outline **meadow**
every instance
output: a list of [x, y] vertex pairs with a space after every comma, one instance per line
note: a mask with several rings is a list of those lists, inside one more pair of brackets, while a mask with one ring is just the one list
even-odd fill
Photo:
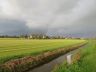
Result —
[[87, 46], [85, 46], [85, 47], [81, 49], [81, 59], [75, 63], [74, 63], [71, 65], [67, 65], [67, 63], [65, 62], [59, 66], [55, 67], [55, 69], [51, 72], [96, 72], [96, 57], [95, 59], [96, 55], [96, 40], [89, 40], [89, 44], [88, 42]]
[[13, 39], [15, 38], [11, 39], [10, 38], [8, 39], [9, 38], [2, 39], [1, 37], [0, 42], [0, 63], [3, 63], [12, 59], [15, 59], [20, 58], [25, 56], [29, 56], [32, 55], [30, 56], [34, 55], [32, 56], [36, 55], [49, 51], [55, 50], [59, 48], [63, 48], [69, 46], [75, 45], [79, 43], [85, 42], [85, 40], [65, 40], [67, 39], [63, 40], [62, 39], [56, 40], [57, 39], [53, 40], [39, 40], [25, 39]]

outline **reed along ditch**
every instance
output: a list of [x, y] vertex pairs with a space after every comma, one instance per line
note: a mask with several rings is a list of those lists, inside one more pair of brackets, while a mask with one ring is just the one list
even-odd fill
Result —
[[84, 46], [88, 43], [86, 42], [82, 43], [80, 43], [76, 45], [71, 46], [64, 48], [63, 48], [56, 50], [47, 52], [43, 54], [41, 54], [37, 56], [34, 57], [32, 56], [25, 57], [20, 59], [14, 60], [7, 62], [0, 66], [0, 72], [51, 72], [53, 68], [57, 65], [62, 64], [60, 63], [64, 62], [66, 55], [70, 53], [74, 53], [80, 48], [83, 46]]

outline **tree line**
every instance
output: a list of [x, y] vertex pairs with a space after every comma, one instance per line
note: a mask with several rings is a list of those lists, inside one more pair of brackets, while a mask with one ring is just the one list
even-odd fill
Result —
[[31, 35], [26, 34], [24, 35], [16, 35], [12, 36], [8, 35], [0, 35], [0, 38], [19, 38], [32, 39], [82, 39], [80, 38], [74, 38], [70, 37], [58, 36], [50, 36], [43, 34], [29, 34]]
[[0, 38], [19, 38], [32, 39], [64, 39], [66, 37], [60, 36], [50, 36], [43, 34], [32, 34], [28, 35], [26, 34], [24, 35], [16, 35], [12, 36], [8, 35], [0, 35]]

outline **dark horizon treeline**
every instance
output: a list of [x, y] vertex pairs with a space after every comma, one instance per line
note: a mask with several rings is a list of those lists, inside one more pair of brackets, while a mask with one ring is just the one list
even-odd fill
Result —
[[12, 36], [8, 35], [0, 35], [0, 38], [19, 38], [32, 39], [68, 39], [66, 38], [71, 39], [82, 39], [80, 38], [74, 38], [67, 36], [69, 37], [59, 36], [60, 35], [56, 36], [50, 36], [43, 34], [32, 34], [30, 35], [26, 34], [24, 35], [16, 35]]
[[42, 34], [33, 34], [29, 35], [25, 34], [26, 35], [13, 35], [15, 36], [7, 35], [0, 35], [0, 38], [20, 38], [33, 39], [65, 39], [65, 37], [61, 36], [50, 36]]
[[14, 34], [14, 36], [6, 35], [0, 35], [0, 38], [19, 38], [19, 36], [15, 36]]

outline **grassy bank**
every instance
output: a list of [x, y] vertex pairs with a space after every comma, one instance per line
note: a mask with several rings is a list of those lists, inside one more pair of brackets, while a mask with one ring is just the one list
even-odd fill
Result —
[[95, 59], [96, 55], [96, 40], [90, 40], [87, 46], [85, 47], [87, 48], [82, 48], [81, 51], [81, 55], [82, 55], [80, 60], [75, 63], [71, 65], [67, 65], [65, 61], [62, 65], [56, 67], [52, 72], [96, 72], [96, 57]]
[[32, 56], [43, 53], [45, 52], [54, 50], [60, 48], [65, 48], [63, 47], [74, 45], [80, 43], [85, 42], [85, 40], [35, 40], [21, 39], [0, 39], [0, 63], [4, 63], [5, 62], [13, 59], [17, 59], [25, 56], [29, 56], [32, 55]]
[[70, 51], [71, 51], [85, 45], [87, 43], [85, 42], [81, 42], [83, 43], [79, 43], [71, 46], [67, 46], [66, 48], [61, 48], [46, 52], [42, 54], [40, 54], [36, 56], [27, 56], [26, 58], [26, 56], [22, 58], [9, 61], [3, 64], [2, 64], [0, 68], [1, 72], [22, 72], [30, 69], [31, 67], [31, 69], [39, 65], [41, 65], [52, 60], [53, 59], [60, 56], [61, 55], [62, 55], [69, 52]]

